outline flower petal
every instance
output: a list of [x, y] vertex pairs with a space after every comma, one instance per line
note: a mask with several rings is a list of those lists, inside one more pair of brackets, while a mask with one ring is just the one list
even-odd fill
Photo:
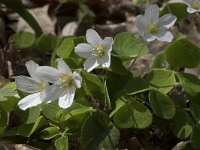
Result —
[[67, 94], [59, 98], [59, 105], [60, 107], [65, 109], [71, 106], [75, 95], [75, 91], [76, 89], [77, 88], [73, 87], [72, 88], [68, 90]]
[[162, 41], [171, 42], [173, 38], [173, 37], [172, 33], [166, 30], [164, 30], [159, 33], [161, 34], [156, 35], [156, 39]]
[[102, 43], [102, 39], [96, 31], [92, 29], [88, 29], [86, 33], [86, 36], [87, 42], [91, 44], [95, 47], [97, 46], [95, 45], [100, 45]]
[[144, 40], [148, 42], [150, 42], [154, 40], [155, 40], [155, 36], [150, 34], [146, 32], [145, 31], [143, 35], [142, 35]]
[[168, 28], [172, 27], [175, 23], [177, 19], [177, 17], [171, 14], [167, 14], [163, 16], [159, 19], [158, 23], [160, 27], [164, 27]]
[[136, 22], [136, 26], [141, 32], [145, 32], [146, 30], [146, 29], [148, 22], [145, 16], [141, 15], [139, 15], [136, 17], [136, 21], [135, 24]]
[[18, 105], [20, 109], [25, 110], [31, 107], [37, 106], [38, 105], [42, 103], [42, 100], [40, 98], [40, 93], [36, 93], [29, 95], [25, 97], [19, 101]]
[[75, 86], [78, 88], [82, 87], [81, 86], [82, 81], [82, 77], [80, 76], [81, 75], [76, 72], [75, 73], [74, 71], [73, 76], [75, 79]]
[[112, 45], [114, 41], [113, 42], [113, 38], [109, 37], [107, 37], [103, 39], [102, 44], [106, 49], [109, 53], [110, 52], [112, 51]]
[[111, 57], [110, 53], [108, 54], [102, 58], [98, 60], [98, 63], [104, 68], [109, 68], [111, 63]]
[[93, 69], [99, 66], [99, 64], [97, 62], [97, 58], [95, 56], [88, 58], [84, 63], [84, 69], [88, 72], [92, 71]]
[[183, 0], [183, 2], [189, 6], [191, 6], [193, 0]]
[[28, 71], [31, 77], [38, 82], [42, 82], [41, 81], [37, 74], [36, 73], [36, 69], [39, 65], [33, 61], [31, 60], [27, 62], [25, 63], [27, 64], [25, 64]]
[[193, 8], [190, 6], [187, 8], [187, 12], [189, 13], [200, 12], [200, 10], [197, 10]]
[[154, 22], [158, 20], [159, 18], [159, 7], [156, 5], [150, 5], [149, 7], [148, 5], [145, 11], [145, 16], [150, 22]]
[[37, 92], [38, 88], [38, 87], [40, 83], [36, 82], [36, 81], [29, 77], [23, 76], [17, 76], [16, 78], [15, 76], [15, 81], [18, 89], [25, 92], [29, 93], [33, 93]]
[[71, 70], [67, 64], [65, 63], [63, 59], [59, 58], [57, 60], [58, 64], [57, 65], [58, 70], [62, 73], [65, 74], [67, 73], [72, 74]]
[[56, 100], [60, 97], [66, 94], [66, 89], [64, 88], [60, 88], [59, 85], [52, 85], [51, 87], [47, 88], [43, 91], [42, 90], [41, 97], [43, 100], [43, 101], [47, 102], [48, 101], [52, 101]]
[[78, 44], [75, 48], [75, 53], [80, 56], [84, 58], [88, 58], [92, 56], [92, 51], [94, 47], [94, 46], [91, 45], [86, 43], [80, 43], [82, 44]]
[[36, 71], [38, 75], [39, 75], [41, 79], [46, 81], [50, 83], [55, 83], [58, 79], [60, 75], [60, 72], [56, 69], [52, 67], [46, 66], [41, 66], [37, 68]]

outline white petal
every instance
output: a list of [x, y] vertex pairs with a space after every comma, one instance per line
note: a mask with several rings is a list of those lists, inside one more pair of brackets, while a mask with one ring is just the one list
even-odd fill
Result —
[[42, 93], [42, 99], [43, 97], [45, 102], [49, 101], [53, 101], [66, 94], [66, 89], [64, 88], [59, 87], [59, 85], [52, 85], [51, 88], [49, 88], [45, 89]]
[[189, 6], [191, 6], [193, 0], [183, 0], [183, 2]]
[[136, 23], [136, 27], [142, 32], [145, 32], [146, 28], [148, 23], [146, 17], [142, 15], [138, 15], [136, 18], [136, 22], [134, 23]]
[[65, 109], [71, 106], [75, 95], [75, 91], [76, 89], [77, 88], [73, 87], [72, 88], [68, 90], [67, 94], [59, 98], [59, 105], [60, 107]]
[[155, 36], [150, 34], [146, 32], [142, 35], [144, 40], [148, 42], [150, 42], [154, 40], [155, 40]]
[[67, 73], [72, 74], [71, 70], [67, 64], [65, 63], [63, 59], [59, 58], [60, 59], [57, 59], [58, 64], [57, 65], [58, 70], [62, 73], [65, 74]]
[[46, 66], [41, 66], [37, 68], [36, 71], [38, 75], [39, 75], [41, 79], [46, 81], [50, 83], [53, 83], [57, 81], [60, 75], [60, 72], [56, 69], [52, 67]]
[[187, 12], [192, 13], [197, 12], [199, 11], [189, 6], [187, 9]]
[[23, 76], [17, 76], [16, 78], [15, 76], [15, 81], [18, 89], [25, 92], [29, 93], [33, 93], [37, 92], [38, 88], [38, 87], [40, 83], [36, 82], [36, 81], [29, 77]]
[[33, 61], [29, 60], [31, 61], [26, 62], [26, 64], [25, 64], [28, 71], [31, 77], [35, 80], [39, 82], [41, 81], [37, 74], [36, 73], [36, 69], [39, 65]]
[[25, 97], [19, 101], [18, 105], [20, 109], [25, 110], [28, 108], [36, 106], [42, 103], [42, 100], [40, 98], [40, 94], [39, 93], [36, 93], [29, 95]]
[[102, 45], [105, 47], [108, 52], [111, 52], [112, 50], [113, 38], [109, 37], [108, 37], [104, 38], [104, 40], [102, 41]]
[[92, 51], [94, 48], [95, 47], [91, 45], [86, 43], [80, 43], [82, 44], [78, 44], [75, 48], [75, 53], [80, 56], [84, 58], [88, 58], [92, 56]]
[[104, 68], [109, 68], [111, 63], [111, 57], [110, 53], [108, 54], [101, 59], [98, 60], [99, 64], [102, 64], [100, 65]]
[[99, 66], [99, 64], [97, 62], [97, 58], [95, 56], [88, 58], [84, 63], [84, 69], [88, 72], [92, 71], [93, 69]]
[[149, 7], [148, 5], [145, 11], [145, 16], [150, 22], [154, 22], [158, 20], [159, 18], [159, 7], [156, 5], [150, 5]]
[[157, 35], [156, 34], [156, 39], [162, 41], [171, 42], [173, 38], [173, 37], [172, 33], [166, 30], [165, 31], [161, 31], [161, 33]]
[[92, 29], [88, 29], [86, 33], [86, 36], [87, 42], [91, 44], [95, 47], [97, 46], [95, 45], [100, 45], [102, 43], [102, 39], [96, 31]]
[[73, 76], [75, 79], [75, 86], [78, 88], [82, 87], [81, 86], [82, 81], [82, 77], [80, 76], [81, 75], [76, 72], [75, 73], [74, 71]]
[[177, 19], [177, 17], [171, 14], [167, 14], [163, 16], [159, 19], [158, 24], [162, 27], [170, 28], [171, 27], [174, 25]]
[[50, 99], [46, 99], [50, 97], [49, 95], [51, 94], [52, 88], [54, 86], [47, 85], [45, 89], [41, 92], [40, 91], [40, 96], [41, 100], [45, 102], [50, 101]]

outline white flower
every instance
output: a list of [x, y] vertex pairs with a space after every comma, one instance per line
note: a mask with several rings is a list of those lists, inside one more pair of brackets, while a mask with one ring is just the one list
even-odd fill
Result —
[[200, 12], [200, 0], [182, 0], [187, 6], [188, 4], [187, 12], [192, 13], [196, 12]]
[[15, 81], [18, 89], [25, 92], [29, 93], [33, 93], [29, 95], [20, 100], [18, 104], [20, 109], [25, 110], [31, 107], [37, 106], [43, 102], [45, 102], [45, 98], [47, 94], [51, 87], [48, 84], [48, 83], [40, 79], [38, 75], [36, 73], [36, 69], [38, 66], [39, 65], [32, 61], [28, 61], [27, 63], [26, 61], [26, 67], [31, 77], [21, 76], [19, 76], [15, 77]]
[[86, 60], [84, 63], [84, 69], [88, 72], [92, 71], [95, 68], [99, 66], [101, 66], [105, 68], [107, 68], [110, 66], [111, 60], [111, 55], [113, 39], [111, 37], [107, 37], [102, 40], [102, 39], [98, 34], [97, 32], [92, 29], [88, 29], [86, 33], [86, 38], [88, 43], [84, 43], [78, 44], [75, 48], [75, 50], [76, 54], [84, 58], [86, 58]]
[[157, 40], [171, 42], [173, 38], [172, 32], [168, 31], [168, 29], [174, 25], [177, 19], [176, 16], [175, 16], [171, 14], [167, 14], [159, 18], [159, 9], [157, 5], [151, 5], [146, 8], [145, 13], [146, 14], [137, 16], [136, 21], [136, 25], [142, 34], [144, 40], [149, 42], [154, 40], [157, 39]]
[[43, 79], [50, 83], [53, 83], [52, 88], [49, 92], [51, 94], [47, 95], [46, 99], [50, 99], [54, 100], [59, 98], [59, 106], [62, 108], [67, 108], [71, 106], [75, 95], [76, 88], [81, 88], [82, 78], [77, 72], [73, 72], [73, 74], [70, 69], [66, 63], [61, 59], [57, 59], [58, 64], [57, 67], [59, 69], [52, 68], [54, 67], [44, 66], [38, 67], [36, 71], [40, 76]]

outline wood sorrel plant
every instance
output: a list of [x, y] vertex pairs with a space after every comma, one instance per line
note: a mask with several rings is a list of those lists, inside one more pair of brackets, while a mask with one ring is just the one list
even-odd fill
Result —
[[[31, 145], [36, 145], [41, 148], [46, 149], [54, 144], [58, 150], [65, 150], [72, 147], [75, 140], [75, 149], [90, 150], [103, 149], [110, 150], [119, 148], [125, 134], [142, 133], [149, 130], [152, 126], [163, 133], [172, 133], [177, 139], [177, 148], [185, 146], [188, 149], [200, 149], [199, 139], [200, 133], [200, 81], [198, 77], [192, 74], [184, 73], [183, 68], [197, 68], [200, 64], [200, 48], [183, 36], [173, 38], [172, 34], [169, 30], [180, 17], [174, 9], [179, 5], [189, 12], [196, 12], [199, 10], [198, 5], [199, 1], [185, 1], [188, 6], [182, 3], [175, 3], [168, 6], [174, 14], [165, 14], [166, 8], [161, 11], [162, 16], [159, 16], [159, 9], [157, 5], [148, 6], [145, 11], [145, 15], [139, 15], [136, 20], [136, 25], [140, 32], [141, 36], [137, 36], [131, 33], [125, 32], [117, 34], [114, 39], [107, 37], [103, 39], [92, 29], [88, 29], [86, 33], [86, 37], [68, 37], [60, 38], [43, 35], [36, 39], [31, 33], [25, 32], [16, 33], [13, 38], [20, 49], [35, 46], [39, 49], [45, 48], [54, 50], [51, 59], [51, 66], [40, 66], [31, 60], [26, 63], [26, 67], [31, 77], [21, 76], [15, 77], [15, 82], [9, 83], [0, 90], [0, 141], [12, 141], [20, 143], [27, 143]], [[150, 71], [143, 76], [136, 75], [135, 70], [131, 71], [124, 65], [127, 61], [131, 61], [135, 62], [136, 59], [148, 53], [148, 47], [141, 40], [149, 41], [157, 40], [169, 42], [162, 53], [156, 55], [152, 61]], [[150, 141], [140, 140], [145, 149], [156, 149]], [[12, 125], [9, 117], [13, 113], [21, 119]], [[30, 38], [29, 42], [23, 43], [23, 39]]]

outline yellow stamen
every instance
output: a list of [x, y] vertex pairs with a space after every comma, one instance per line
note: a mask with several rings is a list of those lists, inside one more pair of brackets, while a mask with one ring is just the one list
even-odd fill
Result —
[[147, 31], [151, 34], [155, 35], [159, 33], [160, 32], [160, 28], [159, 27], [156, 23], [152, 22], [153, 23], [149, 23], [147, 27]]
[[38, 87], [38, 92], [42, 92], [46, 87], [46, 82], [45, 81], [41, 81], [41, 82]]
[[67, 74], [63, 74], [65, 75], [61, 75], [59, 79], [59, 83], [61, 86], [67, 88], [65, 87], [70, 88], [74, 85], [74, 83], [75, 79], [71, 76], [73, 75]]
[[106, 54], [106, 48], [102, 45], [98, 45], [93, 49], [92, 53], [93, 55], [98, 57], [101, 58]]
[[200, 10], [200, 2], [198, 1], [194, 1], [194, 3], [193, 1], [191, 5], [192, 7], [193, 8], [197, 10]]

